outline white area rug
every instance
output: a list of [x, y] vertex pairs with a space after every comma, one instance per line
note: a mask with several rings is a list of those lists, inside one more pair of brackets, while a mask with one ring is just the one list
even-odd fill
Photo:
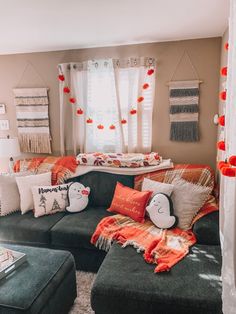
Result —
[[90, 303], [90, 298], [91, 288], [96, 275], [96, 274], [79, 271], [76, 272], [77, 288], [77, 297], [75, 300], [74, 306], [72, 308], [69, 314], [94, 314], [94, 312], [91, 308]]

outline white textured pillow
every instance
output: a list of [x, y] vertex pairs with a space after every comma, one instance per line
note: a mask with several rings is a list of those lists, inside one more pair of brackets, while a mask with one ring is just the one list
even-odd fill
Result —
[[20, 197], [19, 192], [16, 181], [16, 177], [29, 175], [28, 171], [24, 172], [21, 172], [13, 174], [1, 175], [0, 176], [0, 216], [4, 216], [20, 210]]
[[170, 184], [162, 183], [157, 181], [151, 180], [147, 178], [144, 178], [142, 185], [142, 191], [151, 191], [153, 192], [152, 196], [153, 196], [158, 193], [163, 193], [169, 196], [172, 194], [174, 187], [174, 185]]
[[184, 230], [189, 230], [192, 220], [199, 210], [205, 203], [211, 191], [211, 188], [191, 183], [183, 179], [179, 178], [175, 178], [172, 182], [174, 186], [174, 190], [171, 197], [173, 202], [174, 213], [178, 218], [178, 227]]
[[69, 184], [61, 184], [63, 185], [49, 186], [36, 186], [32, 187], [32, 191], [34, 203], [34, 215], [36, 218], [42, 216], [56, 213], [57, 212], [65, 211], [66, 206], [68, 206], [68, 192]]
[[23, 177], [16, 177], [16, 180], [20, 195], [20, 203], [21, 213], [24, 214], [29, 211], [33, 209], [33, 197], [31, 189], [34, 186], [47, 185], [51, 185], [51, 172], [40, 174], [36, 175], [32, 175]]

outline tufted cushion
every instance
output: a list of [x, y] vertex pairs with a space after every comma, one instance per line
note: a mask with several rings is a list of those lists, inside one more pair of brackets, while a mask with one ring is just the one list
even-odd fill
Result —
[[221, 252], [219, 246], [211, 246], [197, 245], [192, 248], [192, 253], [187, 256], [167, 273], [162, 273], [154, 274], [153, 271], [154, 266], [143, 261], [142, 254], [138, 254], [133, 247], [121, 248], [118, 244], [114, 244], [108, 253], [104, 261], [99, 270], [92, 289], [91, 298], [92, 309], [97, 313], [106, 314], [125, 314], [129, 313], [144, 314], [155, 314], [159, 313], [172, 314], [222, 314], [221, 287]]

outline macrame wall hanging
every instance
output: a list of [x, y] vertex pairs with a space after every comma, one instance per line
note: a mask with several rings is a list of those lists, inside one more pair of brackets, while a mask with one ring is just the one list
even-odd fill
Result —
[[17, 85], [17, 88], [13, 89], [14, 95], [15, 97], [16, 113], [18, 131], [18, 135], [21, 151], [21, 152], [34, 153], [51, 153], [51, 140], [49, 122], [49, 107], [48, 88], [18, 88], [26, 72], [30, 67], [34, 72], [43, 84], [45, 86], [46, 84], [41, 76], [31, 62], [27, 62], [27, 63], [20, 79]]
[[[199, 84], [203, 81], [199, 81], [197, 72], [187, 52], [184, 51], [172, 75], [170, 82], [168, 83], [169, 89], [169, 98], [170, 128], [170, 140], [175, 141], [194, 142], [199, 140], [198, 122], [199, 116]], [[195, 80], [177, 81], [172, 80], [180, 64], [185, 56], [187, 57], [194, 73], [196, 78]]]

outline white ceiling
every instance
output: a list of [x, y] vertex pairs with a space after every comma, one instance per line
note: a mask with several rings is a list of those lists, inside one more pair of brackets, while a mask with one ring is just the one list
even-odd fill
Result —
[[141, 43], [221, 36], [227, 26], [229, 10], [229, 0], [0, 0], [0, 54], [59, 50]]

